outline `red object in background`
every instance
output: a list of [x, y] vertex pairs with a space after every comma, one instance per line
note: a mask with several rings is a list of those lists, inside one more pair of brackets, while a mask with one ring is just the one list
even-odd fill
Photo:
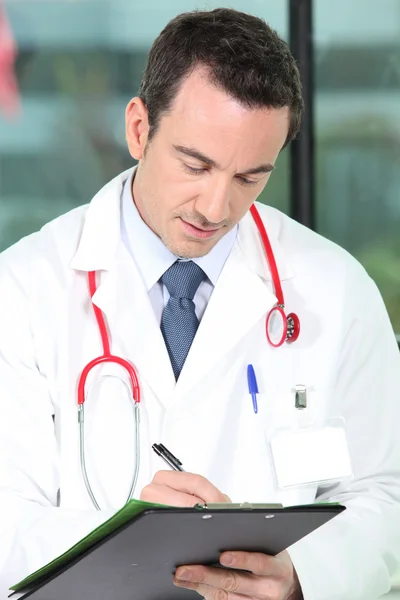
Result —
[[17, 48], [14, 40], [9, 22], [2, 1], [0, 0], [0, 111], [8, 115], [16, 114], [20, 107], [20, 101], [18, 85], [14, 70]]

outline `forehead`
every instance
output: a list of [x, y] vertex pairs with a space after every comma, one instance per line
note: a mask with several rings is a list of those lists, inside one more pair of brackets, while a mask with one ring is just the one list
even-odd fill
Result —
[[285, 107], [276, 109], [267, 107], [251, 108], [244, 106], [223, 91], [211, 84], [208, 78], [206, 69], [198, 68], [183, 82], [172, 104], [171, 109], [165, 120], [165, 125], [168, 131], [178, 142], [194, 144], [199, 144], [211, 146], [236, 148], [241, 147], [244, 152], [252, 151], [259, 153], [269, 148], [277, 154], [285, 142], [289, 127], [289, 108]]

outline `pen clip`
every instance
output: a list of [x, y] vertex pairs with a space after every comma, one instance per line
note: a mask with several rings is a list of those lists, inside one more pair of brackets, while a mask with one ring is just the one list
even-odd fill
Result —
[[248, 386], [250, 395], [251, 394], [257, 394], [259, 393], [258, 386], [257, 382], [253, 365], [249, 364], [247, 370]]
[[158, 455], [173, 469], [177, 471], [183, 471], [182, 465], [181, 461], [177, 458], [162, 444], [152, 444], [152, 448], [156, 453]]
[[257, 395], [259, 393], [257, 381], [253, 365], [249, 364], [247, 368], [247, 374], [248, 386], [249, 394], [251, 395], [252, 399], [254, 413], [257, 414], [258, 410]]
[[182, 466], [182, 462], [169, 451], [163, 444], [159, 444], [160, 449], [161, 449], [165, 456], [169, 458], [174, 464], [178, 466]]

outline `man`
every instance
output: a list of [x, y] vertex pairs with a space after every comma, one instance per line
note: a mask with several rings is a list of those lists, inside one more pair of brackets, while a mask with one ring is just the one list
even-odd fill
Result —
[[[139, 166], [110, 182], [87, 207], [78, 208], [7, 250], [1, 257], [0, 363], [1, 411], [0, 573], [3, 589], [54, 558], [115, 512], [126, 501], [135, 467], [135, 443], [140, 444], [141, 458], [135, 498], [187, 507], [198, 502], [244, 501], [295, 504], [337, 500], [347, 507], [343, 513], [278, 556], [237, 552], [220, 556], [226, 570], [202, 566], [180, 567], [175, 574], [174, 585], [192, 589], [208, 600], [245, 598], [283, 600], [365, 600], [386, 593], [400, 554], [400, 443], [397, 429], [400, 418], [397, 385], [400, 363], [394, 336], [379, 293], [360, 265], [343, 250], [270, 208], [257, 205], [271, 242], [288, 311], [298, 313], [302, 329], [297, 341], [274, 348], [266, 338], [266, 318], [277, 304], [278, 284], [249, 209], [265, 187], [282, 148], [298, 133], [302, 106], [298, 72], [286, 44], [260, 19], [228, 9], [182, 14], [168, 24], [153, 45], [138, 97], [131, 99], [126, 111], [127, 147]], [[129, 396], [130, 380], [122, 367], [107, 363], [93, 369], [84, 387], [86, 463], [91, 495], [80, 470], [77, 390], [83, 367], [102, 353], [103, 349], [134, 364], [141, 388], [141, 438], [136, 443]], [[294, 430], [314, 440], [306, 465], [292, 452], [287, 473], [278, 468], [273, 450], [276, 432], [284, 430], [292, 444]], [[330, 421], [339, 419], [338, 432], [346, 433], [353, 472], [349, 478], [339, 457], [345, 448], [327, 445]], [[182, 459], [186, 472], [167, 472], [150, 446], [160, 440]], [[246, 379], [247, 365], [255, 367], [259, 391], [254, 412]], [[295, 391], [298, 384], [306, 385], [306, 411], [296, 409]], [[100, 338], [93, 308], [107, 320]], [[301, 477], [294, 464], [302, 464]]]

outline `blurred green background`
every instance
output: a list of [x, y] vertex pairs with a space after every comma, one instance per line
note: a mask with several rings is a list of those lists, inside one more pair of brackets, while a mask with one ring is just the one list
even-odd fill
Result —
[[[208, 9], [220, 6], [221, 2], [199, 2], [186, 0], [31, 0], [6, 0], [5, 5], [19, 49], [16, 67], [22, 98], [22, 113], [8, 121], [0, 112], [0, 250], [5, 248], [59, 214], [88, 201], [105, 182], [132, 164], [124, 139], [124, 108], [130, 98], [136, 94], [150, 44], [167, 21], [178, 13], [195, 8]], [[361, 0], [314, 0], [316, 111], [316, 222], [318, 231], [347, 249], [363, 263], [382, 291], [396, 333], [400, 331], [400, 0], [380, 0], [379, 4]], [[286, 39], [288, 31], [288, 5], [286, 0], [237, 0], [223, 4], [264, 17]], [[289, 154], [287, 150], [280, 157], [277, 167], [262, 197], [263, 201], [289, 213]]]

